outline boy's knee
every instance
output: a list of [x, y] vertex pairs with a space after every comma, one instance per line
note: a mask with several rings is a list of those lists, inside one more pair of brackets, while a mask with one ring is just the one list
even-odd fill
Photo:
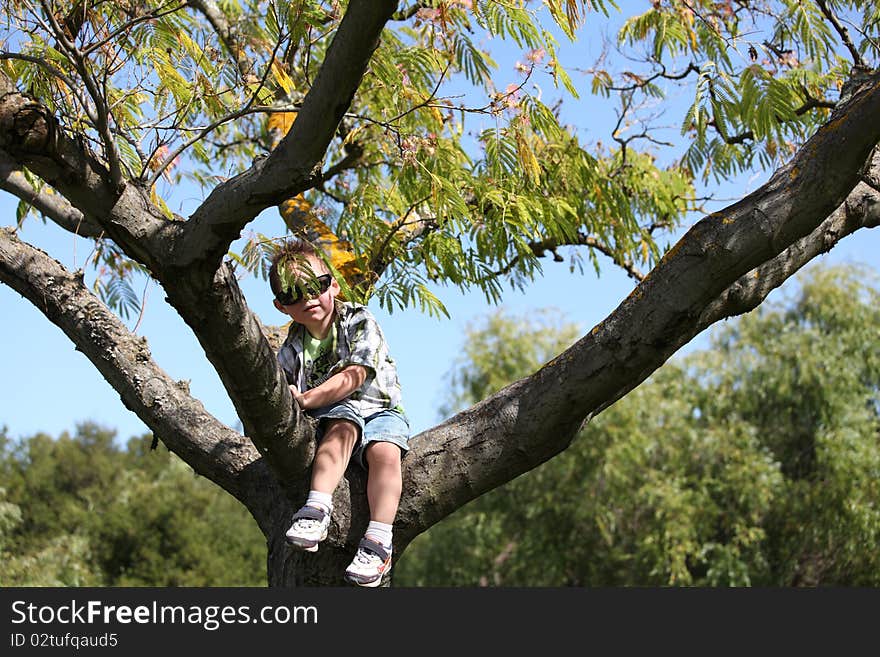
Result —
[[372, 442], [366, 447], [366, 459], [368, 466], [374, 467], [387, 466], [400, 466], [401, 460], [401, 451], [399, 447], [393, 443], [380, 441]]
[[334, 419], [327, 422], [318, 446], [318, 454], [331, 454], [335, 457], [342, 457], [347, 458], [352, 452], [358, 440], [359, 434], [359, 426], [347, 420], [341, 419]]
[[349, 438], [353, 436], [356, 440], [360, 431], [359, 426], [352, 421], [340, 418], [335, 418], [327, 421], [325, 426], [324, 437], [343, 436]]

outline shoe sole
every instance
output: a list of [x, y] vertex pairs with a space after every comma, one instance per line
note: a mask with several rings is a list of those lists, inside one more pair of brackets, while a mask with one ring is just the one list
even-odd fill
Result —
[[300, 539], [288, 537], [286, 535], [286, 542], [290, 545], [301, 549], [307, 552], [316, 552], [319, 548], [319, 543], [327, 538], [328, 531], [326, 528], [320, 538], [316, 541], [311, 541], [307, 539]]
[[350, 583], [362, 587], [369, 587], [371, 588], [380, 586], [384, 577], [384, 573], [374, 580], [367, 582], [360, 581], [353, 577], [351, 577], [347, 573], [345, 579]]
[[380, 586], [386, 574], [391, 571], [390, 567], [386, 567], [375, 579], [368, 581], [359, 580], [363, 576], [346, 572], [343, 579], [352, 584], [363, 587], [376, 587]]

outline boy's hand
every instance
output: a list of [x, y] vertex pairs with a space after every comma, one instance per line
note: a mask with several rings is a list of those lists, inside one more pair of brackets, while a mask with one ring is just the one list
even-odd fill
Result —
[[290, 390], [296, 402], [301, 409], [305, 410], [305, 403], [304, 394], [300, 392], [297, 386], [293, 385], [289, 385]]

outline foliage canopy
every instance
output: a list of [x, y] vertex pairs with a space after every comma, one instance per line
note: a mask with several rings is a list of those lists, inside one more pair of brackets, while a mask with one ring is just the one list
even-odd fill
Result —
[[[713, 332], [711, 347], [667, 364], [647, 382], [586, 426], [569, 451], [470, 504], [414, 541], [399, 567], [398, 580], [408, 585], [571, 586], [674, 585], [697, 586], [878, 586], [880, 569], [876, 547], [880, 536], [880, 339], [880, 295], [876, 272], [857, 268], [813, 269], [801, 281], [800, 288], [771, 308], [762, 308]], [[498, 384], [494, 362], [532, 355], [534, 360], [507, 374], [514, 380], [543, 363], [534, 337], [551, 338], [528, 318], [495, 314], [466, 335], [469, 356], [454, 368], [453, 401], [464, 406], [490, 394]], [[555, 335], [565, 345], [567, 326]]]
[[[504, 279], [521, 286], [540, 271], [540, 256], [569, 244], [573, 267], [604, 254], [637, 276], [660, 256], [659, 231], [676, 228], [689, 212], [701, 208], [696, 182], [779, 165], [827, 118], [851, 69], [877, 60], [880, 31], [877, 4], [867, 0], [847, 2], [654, 2], [625, 19], [614, 2], [458, 0], [433, 0], [401, 6], [386, 27], [362, 83], [323, 159], [328, 164], [316, 183], [279, 207], [287, 228], [325, 242], [354, 287], [347, 293], [361, 299], [374, 295], [387, 309], [416, 304], [429, 313], [445, 312], [429, 281], [482, 290], [489, 300], [499, 301]], [[84, 141], [114, 173], [114, 179], [142, 183], [171, 220], [175, 214], [165, 202], [188, 180], [207, 192], [264, 158], [291, 128], [324, 60], [349, 3], [311, 0], [63, 3], [4, 2], [0, 58], [4, 74], [47, 106], [64, 131]], [[128, 316], [140, 304], [128, 275], [144, 268], [104, 238], [91, 256], [98, 269], [94, 286], [105, 301]], [[595, 105], [618, 117], [610, 136], [565, 121], [563, 110], [585, 92], [576, 83], [588, 75]], [[618, 30], [597, 62], [585, 69], [570, 44], [598, 20], [620, 17]], [[273, 239], [253, 233], [232, 260], [263, 276]], [[685, 112], [678, 122], [683, 143], [657, 119], [665, 101]], [[28, 199], [20, 201], [19, 222], [35, 209]], [[682, 106], [679, 86], [693, 97]], [[38, 190], [44, 183], [28, 175]]]
[[0, 583], [8, 586], [263, 586], [264, 540], [244, 508], [224, 492], [195, 473], [166, 449], [149, 450], [150, 436], [133, 438], [121, 449], [114, 433], [93, 424], [82, 424], [73, 435], [65, 434], [55, 439], [41, 433], [15, 442], [0, 433], [0, 470], [5, 489], [0, 492]]

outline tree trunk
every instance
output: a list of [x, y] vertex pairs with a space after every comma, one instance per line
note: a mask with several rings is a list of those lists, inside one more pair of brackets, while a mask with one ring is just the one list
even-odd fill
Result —
[[[369, 509], [366, 494], [366, 473], [358, 464], [350, 464], [333, 497], [334, 507], [327, 539], [321, 542], [318, 551], [311, 553], [287, 544], [284, 535], [290, 524], [292, 513], [300, 507], [305, 499], [305, 493], [292, 504], [277, 504], [275, 518], [267, 535], [267, 574], [269, 586], [278, 587], [323, 586], [348, 586], [343, 577], [343, 573], [353, 558], [360, 540], [363, 536], [369, 520]], [[402, 553], [404, 546], [403, 541], [395, 543], [395, 554]], [[384, 586], [390, 584], [393, 573], [385, 577]]]

